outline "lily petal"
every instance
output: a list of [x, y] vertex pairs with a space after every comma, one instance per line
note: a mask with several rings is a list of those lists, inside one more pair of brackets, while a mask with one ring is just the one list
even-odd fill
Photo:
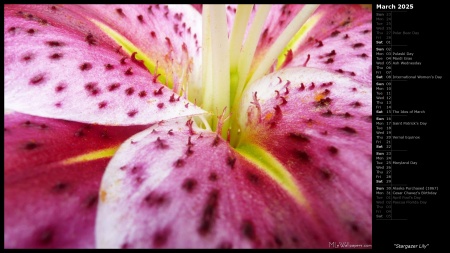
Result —
[[279, 71], [271, 74], [254, 83], [246, 92], [241, 109], [248, 112], [247, 117], [241, 117], [241, 124], [247, 126], [242, 132], [242, 144], [253, 143], [276, 157], [295, 178], [298, 185], [303, 189], [306, 199], [310, 201], [312, 211], [326, 226], [325, 230], [332, 234], [339, 233], [342, 240], [360, 244], [371, 244], [372, 214], [371, 183], [372, 149], [372, 118], [371, 89], [369, 84], [361, 84], [347, 77], [335, 73], [309, 68], [294, 68]]
[[203, 6], [201, 5], [203, 4], [190, 4], [200, 13], [202, 13]]
[[5, 139], [4, 198], [4, 236], [5, 248], [94, 248], [94, 224], [96, 212], [100, 180], [110, 158], [123, 140], [145, 128], [145, 126], [115, 127], [83, 124], [31, 116], [13, 112], [5, 116], [4, 135]]
[[328, 212], [312, 213], [308, 204], [310, 200], [315, 207], [319, 206], [314, 199], [307, 199], [306, 203], [300, 203], [263, 171], [233, 149], [228, 144], [214, 133], [186, 126], [186, 122], [181, 120], [162, 123], [132, 137], [123, 144], [109, 164], [102, 181], [96, 227], [96, 242], [98, 247], [117, 248], [272, 248], [280, 247], [297, 248], [328, 247], [328, 241], [350, 238], [347, 231], [338, 230], [334, 220], [319, 216]]
[[325, 5], [318, 9], [317, 15], [322, 16], [312, 30], [307, 34], [308, 38], [293, 53], [293, 60], [285, 64], [286, 67], [304, 66], [325, 69], [347, 76], [362, 83], [371, 84], [372, 80], [372, 14], [371, 9], [360, 5]]
[[118, 125], [146, 124], [173, 117], [203, 113], [204, 111], [163, 86], [135, 57], [128, 55], [98, 27], [85, 16], [63, 6], [39, 5], [7, 5], [5, 11], [5, 103], [8, 108], [33, 115], [91, 123]]
[[[153, 73], [157, 65], [157, 71], [163, 78], [161, 81], [170, 87], [175, 86], [176, 90], [180, 91], [182, 85], [188, 81], [195, 84], [201, 83], [199, 77], [201, 62], [201, 52], [200, 45], [202, 40], [201, 15], [192, 5], [177, 5], [155, 4], [153, 5], [81, 5], [68, 7], [86, 16], [93, 20], [101, 22], [125, 38], [141, 51], [147, 58], [146, 64]], [[189, 87], [190, 92], [195, 91], [194, 87]], [[133, 52], [125, 47], [129, 54]], [[136, 55], [142, 58], [144, 55]]]
[[[360, 5], [347, 5], [325, 4], [319, 6], [315, 13], [290, 42], [278, 63], [277, 69], [284, 67], [290, 67], [305, 66], [326, 69], [340, 73], [365, 83], [370, 83], [372, 75], [371, 63], [372, 37], [371, 28], [372, 14], [371, 9]], [[270, 12], [264, 28], [252, 66], [252, 70], [256, 68], [257, 64], [261, 62], [269, 48], [273, 44], [293, 18], [303, 7], [303, 5], [296, 5], [273, 5]]]

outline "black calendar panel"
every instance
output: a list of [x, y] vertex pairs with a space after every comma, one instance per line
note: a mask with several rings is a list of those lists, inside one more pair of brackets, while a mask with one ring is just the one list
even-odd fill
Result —
[[437, 230], [446, 220], [443, 215], [444, 206], [445, 172], [450, 166], [446, 152], [448, 138], [445, 134], [446, 126], [445, 113], [449, 108], [446, 87], [449, 83], [447, 66], [448, 52], [443, 34], [447, 33], [445, 27], [445, 14], [440, 6], [424, 3], [376, 3], [372, 4], [373, 12], [373, 197], [374, 244], [373, 249], [382, 251], [396, 249], [418, 249], [434, 251], [443, 246], [442, 234]]

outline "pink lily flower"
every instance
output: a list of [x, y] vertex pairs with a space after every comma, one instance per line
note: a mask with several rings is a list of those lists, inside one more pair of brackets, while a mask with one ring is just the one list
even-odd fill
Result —
[[189, 5], [7, 5], [4, 9], [5, 73], [5, 165], [4, 248], [328, 248], [332, 242], [347, 242], [353, 245], [370, 246], [372, 242], [372, 175], [371, 7], [356, 5], [228, 5], [195, 6]]

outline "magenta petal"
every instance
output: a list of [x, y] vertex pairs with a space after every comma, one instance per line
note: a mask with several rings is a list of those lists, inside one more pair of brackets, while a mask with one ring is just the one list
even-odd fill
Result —
[[[197, 129], [189, 129], [185, 121], [176, 122], [172, 121], [161, 124], [132, 137], [123, 144], [109, 164], [102, 181], [96, 227], [96, 242], [98, 247], [115, 248], [229, 248], [299, 248], [328, 247], [328, 241], [352, 239], [351, 229], [337, 228], [336, 221], [323, 216], [324, 212], [316, 212], [296, 202], [292, 196], [266, 174], [235, 151], [223, 140], [213, 133]], [[307, 199], [315, 208], [320, 199]]]
[[200, 13], [202, 13], [202, 4], [192, 4], [192, 8], [193, 7]]
[[103, 173], [110, 157], [88, 161], [73, 163], [67, 163], [67, 159], [95, 151], [117, 146], [125, 139], [143, 129], [143, 126], [123, 127], [109, 127], [97, 125], [90, 125], [30, 116], [17, 113], [5, 115], [4, 135], [5, 139], [4, 198], [4, 238], [5, 248], [94, 248], [94, 224], [97, 206], [99, 184]]
[[[90, 4], [71, 6], [67, 7], [76, 12], [81, 13], [88, 18], [102, 23], [121, 35], [145, 54], [147, 58], [146, 65], [152, 65], [161, 75], [161, 82], [172, 88], [178, 95], [182, 89], [184, 94], [188, 94], [191, 101], [201, 101], [201, 70], [202, 18], [200, 13], [191, 5], [181, 4], [121, 5], [98, 5]], [[193, 109], [191, 114], [196, 114]], [[137, 54], [138, 58], [143, 56]], [[153, 74], [154, 69], [150, 67]], [[188, 104], [184, 101], [182, 105]]]
[[[299, 45], [297, 45], [289, 51], [285, 53], [287, 58], [280, 67], [312, 67], [330, 70], [345, 75], [362, 82], [370, 82], [372, 72], [371, 65], [372, 57], [371, 53], [372, 47], [372, 13], [369, 8], [359, 5], [349, 5], [323, 4], [315, 11], [313, 16], [318, 18], [316, 23], [308, 33], [304, 34], [302, 39], [298, 41]], [[269, 49], [288, 25], [301, 10], [305, 6], [300, 4], [286, 4], [284, 5], [272, 5], [268, 17], [264, 26], [252, 66], [254, 70], [262, 60]], [[234, 20], [233, 11], [229, 11], [230, 20]]]
[[71, 166], [47, 166], [43, 168], [36, 167], [31, 170], [38, 175], [22, 178], [16, 182], [5, 183], [4, 217], [5, 221], [5, 233], [4, 238], [5, 248], [94, 248], [94, 228], [98, 197], [99, 184], [104, 170], [108, 162], [108, 158], [80, 164], [75, 164]]
[[[310, 68], [282, 69], [255, 82], [247, 91], [242, 110], [247, 109], [250, 116], [243, 134], [247, 138], [242, 142], [250, 142], [262, 147], [281, 161], [287, 169], [296, 179], [298, 184], [304, 191], [306, 199], [310, 201], [313, 211], [319, 219], [328, 224], [325, 229], [335, 233], [340, 233], [344, 239], [357, 244], [371, 244], [372, 214], [372, 100], [370, 85], [358, 83], [351, 79], [337, 74]], [[259, 111], [256, 104], [262, 109]]]
[[86, 124], [31, 116], [19, 113], [11, 113], [4, 116], [5, 122], [4, 130], [5, 144], [5, 182], [8, 182], [13, 177], [27, 173], [30, 173], [29, 169], [63, 161], [69, 158], [74, 157], [104, 149], [118, 147], [124, 139], [146, 128], [146, 126], [135, 126], [121, 127]]
[[311, 31], [307, 34], [307, 38], [298, 49], [293, 52], [294, 56], [292, 61], [286, 64], [287, 67], [295, 67], [299, 66], [319, 68], [329, 70], [349, 77], [363, 83], [371, 83], [372, 79], [372, 14], [371, 9], [360, 5], [321, 5], [315, 13], [321, 17], [318, 22]]
[[174, 117], [202, 113], [201, 109], [172, 93], [169, 89], [158, 83], [151, 73], [128, 55], [112, 40], [84, 16], [63, 6], [39, 5], [22, 6], [18, 5], [7, 5], [5, 11], [5, 105], [13, 110], [35, 115], [91, 123], [118, 125], [146, 124]]
[[201, 21], [202, 21], [201, 14], [191, 5], [185, 4], [169, 5], [163, 4], [141, 5], [97, 5], [91, 4], [89, 5], [69, 6], [69, 8], [88, 17], [104, 23], [125, 37], [153, 60], [158, 62], [158, 67], [168, 71], [173, 71], [170, 75], [175, 75], [175, 78], [181, 78], [183, 74], [183, 70], [186, 65], [194, 64], [188, 68], [197, 69], [201, 64], [201, 36], [202, 30]]

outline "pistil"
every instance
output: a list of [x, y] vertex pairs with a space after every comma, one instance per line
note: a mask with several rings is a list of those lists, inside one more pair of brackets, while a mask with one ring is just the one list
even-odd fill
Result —
[[[204, 91], [203, 104], [202, 108], [209, 111], [214, 115], [218, 115], [219, 111], [224, 110], [224, 115], [229, 115], [230, 111], [230, 63], [228, 34], [226, 14], [226, 10], [224, 5], [205, 5], [203, 9], [203, 30], [204, 34], [203, 41], [203, 79], [202, 79]], [[217, 130], [218, 124], [218, 118], [213, 116], [208, 120], [213, 131]], [[221, 136], [226, 139], [229, 122], [225, 121], [221, 127]]]
[[[213, 110], [219, 112], [223, 109], [223, 115], [228, 116], [230, 112], [230, 64], [228, 30], [225, 5], [210, 5], [211, 21], [211, 31], [212, 39], [211, 37], [212, 53], [212, 72], [213, 76], [212, 80], [214, 99], [214, 106]], [[223, 138], [226, 139], [227, 135], [229, 121], [224, 121], [221, 129]], [[213, 116], [213, 126], [217, 125], [217, 118]]]

